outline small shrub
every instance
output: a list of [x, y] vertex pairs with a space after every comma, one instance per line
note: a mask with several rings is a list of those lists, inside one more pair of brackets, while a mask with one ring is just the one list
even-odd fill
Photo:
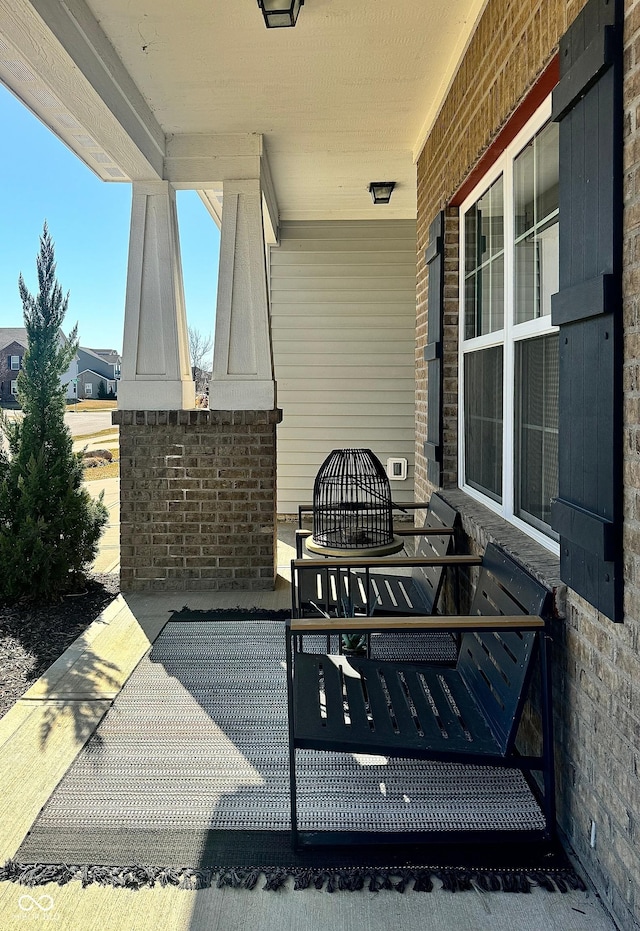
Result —
[[109, 461], [113, 460], [113, 453], [108, 449], [94, 449], [92, 450], [85, 450], [82, 455], [86, 458], [96, 458]]
[[88, 457], [83, 459], [83, 466], [86, 468], [94, 468], [103, 466], [107, 464], [107, 460], [100, 458], [92, 457]]

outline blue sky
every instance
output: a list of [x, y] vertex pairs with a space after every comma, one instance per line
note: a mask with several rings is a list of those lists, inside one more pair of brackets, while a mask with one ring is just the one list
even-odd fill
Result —
[[[67, 333], [77, 320], [81, 345], [96, 348], [122, 348], [122, 340], [131, 201], [131, 184], [102, 182], [0, 83], [0, 124], [3, 130], [0, 151], [0, 175], [3, 179], [0, 218], [0, 326], [23, 326], [22, 309], [17, 283], [20, 272], [32, 293], [37, 288], [36, 261], [43, 224], [46, 218], [55, 246], [58, 279], [64, 291], [70, 291], [69, 307], [63, 328]], [[178, 192], [178, 214], [188, 323], [207, 335], [214, 330], [219, 244], [219, 231], [194, 191]]]

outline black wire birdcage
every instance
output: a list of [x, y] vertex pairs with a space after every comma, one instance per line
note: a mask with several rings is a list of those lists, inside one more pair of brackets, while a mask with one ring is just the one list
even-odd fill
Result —
[[336, 549], [367, 549], [388, 545], [394, 540], [392, 502], [389, 480], [382, 464], [370, 449], [334, 449], [323, 463], [315, 479], [313, 498], [313, 540], [316, 545]]

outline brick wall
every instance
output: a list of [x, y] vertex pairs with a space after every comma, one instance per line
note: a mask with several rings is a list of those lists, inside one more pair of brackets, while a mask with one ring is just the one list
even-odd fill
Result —
[[116, 411], [112, 420], [120, 426], [120, 498], [121, 584], [123, 591], [170, 590], [186, 591], [271, 590], [275, 582], [276, 498], [276, 427], [281, 411], [270, 411]]
[[19, 356], [22, 361], [26, 351], [25, 347], [16, 342], [12, 342], [3, 348], [0, 352], [0, 400], [11, 399], [13, 396], [11, 392], [11, 381], [17, 379], [19, 371], [10, 369], [10, 356], [15, 355]]
[[[623, 311], [625, 335], [624, 366], [625, 623], [614, 625], [572, 591], [563, 592], [557, 566], [534, 554], [536, 544], [517, 541], [517, 531], [458, 490], [445, 494], [462, 514], [460, 547], [478, 552], [490, 538], [504, 545], [556, 590], [559, 616], [554, 623], [554, 686], [559, 822], [585, 869], [622, 928], [640, 928], [640, 0], [627, 0], [625, 7], [625, 182]], [[444, 438], [444, 487], [456, 485], [457, 455], [457, 209], [447, 206], [557, 51], [557, 41], [585, 3], [543, 0], [538, 3], [490, 0], [442, 110], [418, 162], [418, 209], [416, 497], [426, 499], [432, 490], [427, 481], [422, 450], [426, 432], [427, 376], [422, 354], [426, 338], [427, 271], [423, 259], [430, 223], [438, 210], [446, 207], [445, 255]], [[526, 715], [530, 733], [536, 730], [535, 715]], [[590, 844], [592, 819], [596, 825], [595, 847]]]

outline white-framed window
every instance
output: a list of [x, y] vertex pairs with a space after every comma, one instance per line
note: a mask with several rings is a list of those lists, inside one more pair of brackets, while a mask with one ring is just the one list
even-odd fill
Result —
[[550, 525], [550, 504], [558, 489], [558, 329], [551, 325], [551, 295], [558, 290], [559, 247], [558, 232], [558, 126], [550, 121], [551, 103], [550, 97], [506, 148], [460, 208], [460, 352], [459, 441], [460, 485], [465, 491], [557, 553], [557, 537]]
[[10, 355], [10, 369], [13, 371], [18, 371], [20, 368], [20, 355]]
[[11, 380], [10, 386], [11, 394], [15, 396], [17, 395], [17, 380]]
[[87, 397], [91, 397], [92, 395], [92, 383], [85, 383], [84, 388], [86, 398]]

